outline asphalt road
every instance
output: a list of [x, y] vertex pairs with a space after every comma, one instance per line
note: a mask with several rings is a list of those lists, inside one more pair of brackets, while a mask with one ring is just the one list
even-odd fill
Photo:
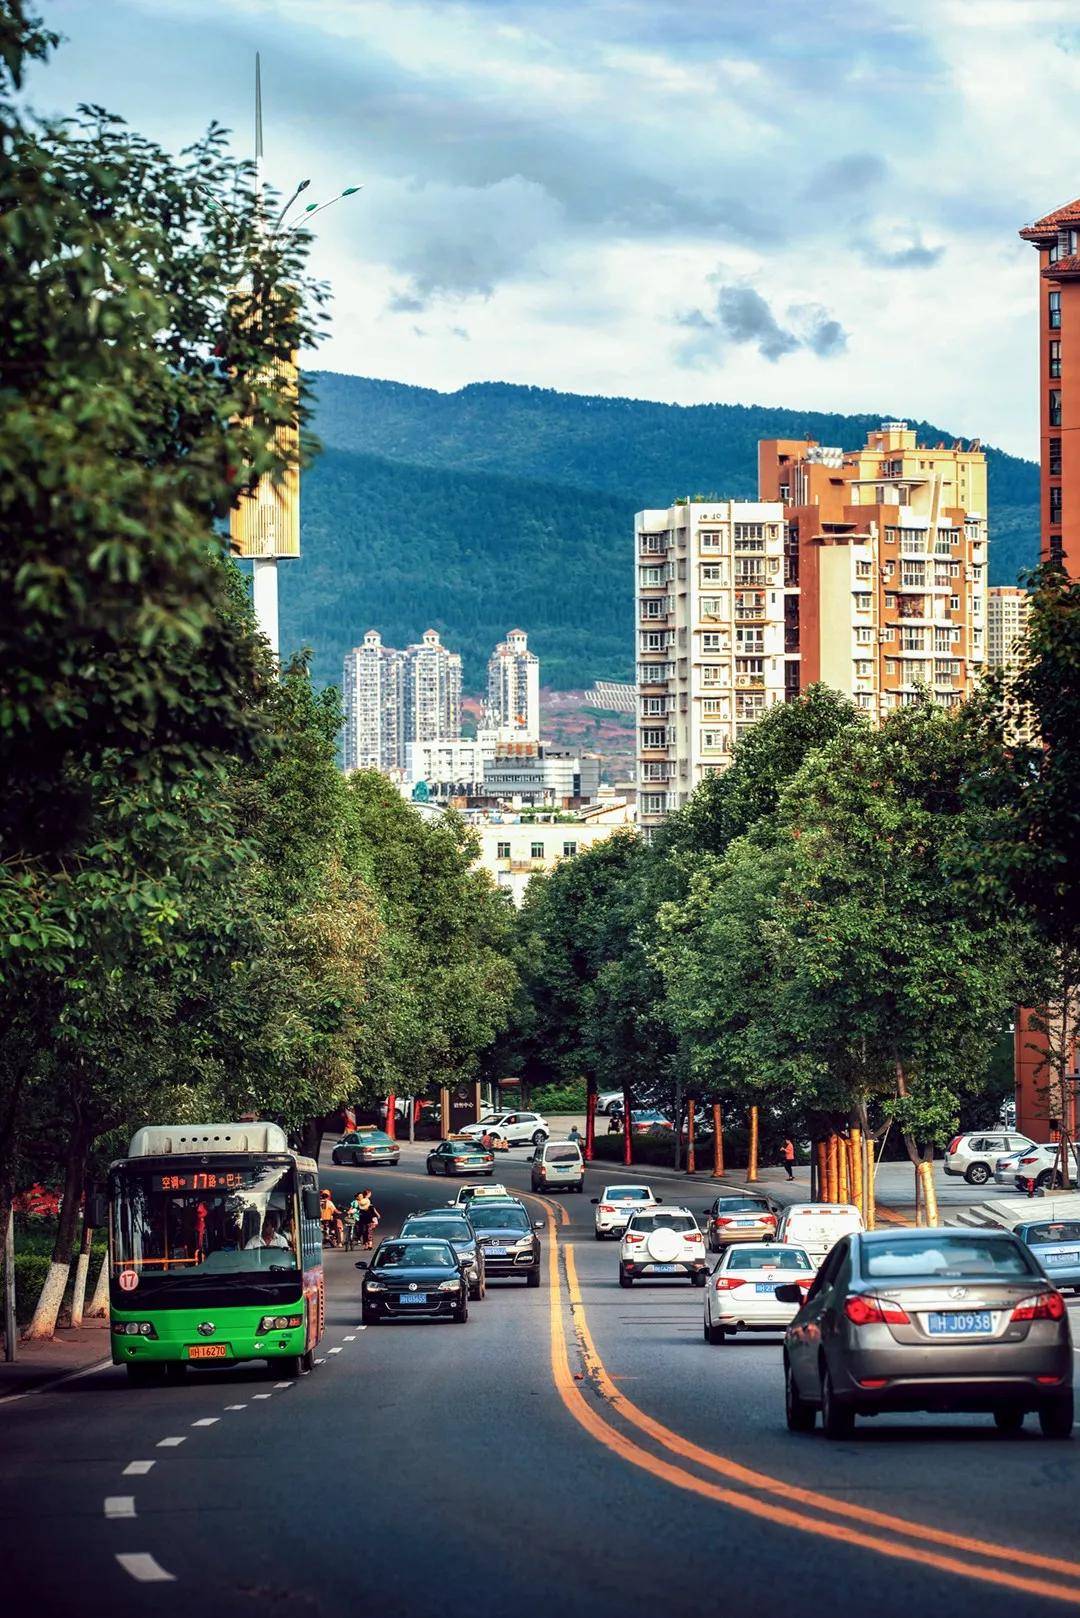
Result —
[[[783, 1422], [779, 1339], [741, 1339], [713, 1349], [701, 1338], [702, 1293], [667, 1281], [619, 1289], [616, 1244], [594, 1241], [589, 1199], [612, 1173], [592, 1169], [587, 1193], [533, 1205], [552, 1209], [542, 1288], [495, 1281], [465, 1326], [400, 1323], [359, 1330], [359, 1280], [350, 1254], [328, 1254], [329, 1322], [314, 1375], [285, 1387], [263, 1370], [193, 1371], [183, 1384], [134, 1389], [111, 1367], [0, 1406], [0, 1588], [5, 1612], [184, 1615], [423, 1617], [463, 1606], [481, 1618], [557, 1613], [619, 1618], [652, 1610], [689, 1618], [714, 1605], [741, 1613], [781, 1610], [787, 1618], [871, 1604], [877, 1616], [933, 1611], [978, 1618], [1080, 1606], [1080, 1566], [1074, 1552], [1080, 1445], [1048, 1444], [1031, 1428], [1018, 1439], [1001, 1438], [987, 1418], [879, 1418], [848, 1443], [788, 1435]], [[409, 1209], [446, 1201], [447, 1187], [423, 1175], [423, 1148], [413, 1148], [398, 1169], [324, 1171], [337, 1197], [370, 1182], [389, 1234]], [[529, 1184], [521, 1151], [497, 1171], [520, 1190]], [[703, 1210], [710, 1191], [699, 1186], [689, 1203]]]

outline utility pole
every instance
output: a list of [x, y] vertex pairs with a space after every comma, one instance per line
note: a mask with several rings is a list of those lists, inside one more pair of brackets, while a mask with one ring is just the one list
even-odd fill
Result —
[[4, 1242], [4, 1317], [5, 1361], [9, 1363], [14, 1362], [17, 1356], [16, 1341], [16, 1311], [14, 1245], [14, 1216], [13, 1207], [9, 1205]]

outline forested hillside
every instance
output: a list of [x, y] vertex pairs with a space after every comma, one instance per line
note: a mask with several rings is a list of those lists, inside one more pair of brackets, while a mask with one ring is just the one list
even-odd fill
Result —
[[[316, 377], [316, 430], [326, 450], [303, 480], [303, 558], [282, 568], [282, 626], [285, 649], [311, 645], [319, 682], [338, 682], [343, 654], [370, 627], [378, 627], [390, 644], [406, 644], [432, 625], [465, 657], [466, 688], [479, 689], [489, 648], [516, 622], [526, 629], [542, 661], [544, 682], [562, 688], [585, 686], [596, 677], [629, 679], [633, 663], [631, 521], [634, 510], [698, 493], [750, 497], [755, 492], [757, 439], [809, 434], [824, 443], [855, 445], [886, 415], [848, 415], [726, 404], [683, 407], [644, 401], [580, 396], [505, 384], [475, 384], [452, 394], [391, 382], [321, 372]], [[1036, 560], [1038, 473], [1034, 464], [990, 448], [991, 583], [1011, 582]], [[912, 422], [925, 442], [949, 441], [950, 433], [930, 423]]]

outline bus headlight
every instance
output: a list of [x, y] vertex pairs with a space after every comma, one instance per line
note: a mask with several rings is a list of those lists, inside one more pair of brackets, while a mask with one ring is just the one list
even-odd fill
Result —
[[114, 1322], [112, 1330], [119, 1335], [139, 1335], [149, 1338], [156, 1338], [157, 1334], [153, 1323], [149, 1321], [130, 1321], [126, 1322]]
[[278, 1331], [301, 1326], [303, 1322], [303, 1315], [266, 1315], [261, 1318], [258, 1330], [258, 1336], [274, 1331]]

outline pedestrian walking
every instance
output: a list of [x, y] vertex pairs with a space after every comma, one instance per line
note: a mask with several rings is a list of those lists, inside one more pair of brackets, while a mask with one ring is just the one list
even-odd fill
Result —
[[793, 1142], [790, 1138], [786, 1138], [783, 1143], [782, 1150], [782, 1159], [788, 1181], [792, 1181], [794, 1177], [793, 1171], [795, 1160], [795, 1147]]
[[379, 1222], [380, 1216], [374, 1204], [370, 1188], [366, 1188], [356, 1195], [353, 1205], [356, 1210], [356, 1225], [364, 1249], [369, 1250], [373, 1247], [372, 1232]]

